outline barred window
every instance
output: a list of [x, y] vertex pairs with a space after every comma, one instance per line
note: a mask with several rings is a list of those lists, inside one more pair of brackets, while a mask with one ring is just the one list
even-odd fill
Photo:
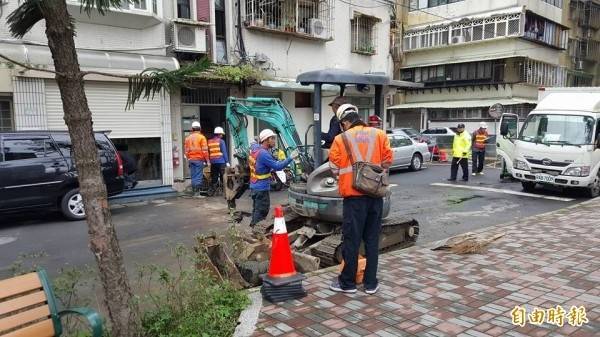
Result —
[[246, 0], [245, 5], [245, 19], [244, 23], [247, 28], [292, 34], [300, 37], [312, 39], [327, 40], [333, 40], [335, 0]]
[[[377, 24], [380, 20], [374, 17], [359, 14], [355, 14], [354, 18], [350, 21], [351, 27], [351, 52], [367, 55], [374, 55], [377, 51]], [[425, 45], [429, 45], [429, 41], [428, 36], [421, 35], [421, 44]]]
[[0, 131], [8, 131], [13, 130], [13, 123], [12, 106], [11, 101], [7, 98], [0, 98]]

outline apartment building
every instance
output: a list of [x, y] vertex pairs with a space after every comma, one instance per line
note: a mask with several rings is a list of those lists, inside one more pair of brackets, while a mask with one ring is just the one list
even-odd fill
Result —
[[[125, 3], [103, 15], [94, 14], [90, 17], [80, 10], [80, 3], [75, 0], [67, 0], [69, 13], [75, 18], [77, 35], [75, 39], [81, 70], [95, 70], [118, 75], [134, 74], [151, 67], [174, 70], [180, 66], [176, 58], [167, 56], [169, 46], [166, 37], [165, 8], [168, 0], [143, 0], [136, 4]], [[138, 179], [166, 185], [172, 184], [173, 178], [170, 94], [161, 93], [150, 100], [140, 100], [131, 111], [125, 109], [128, 92], [127, 81], [119, 78], [93, 75], [85, 77], [85, 90], [96, 130], [110, 130], [110, 138], [119, 146], [125, 146], [138, 160]], [[10, 67], [4, 61], [0, 65], [0, 130], [22, 130], [41, 129], [64, 130], [66, 126], [63, 119], [62, 101], [53, 74]], [[52, 70], [53, 64], [44, 31], [44, 23], [40, 22], [22, 39], [17, 40], [10, 37], [5, 17], [20, 5], [18, 0], [3, 1], [2, 16], [0, 20], [0, 52], [15, 60]]]
[[[497, 103], [503, 104], [504, 112], [516, 113], [523, 118], [535, 107], [538, 86], [590, 85], [597, 80], [597, 70], [592, 69], [600, 54], [589, 49], [590, 42], [569, 31], [568, 18], [574, 19], [579, 25], [580, 12], [572, 11], [568, 2], [561, 0], [411, 0], [403, 2], [400, 9], [406, 28], [402, 36], [402, 45], [404, 60], [398, 75], [400, 79], [424, 83], [424, 88], [403, 90], [397, 99], [396, 104], [389, 109], [395, 126], [410, 126], [421, 129], [439, 126], [454, 126], [458, 122], [466, 123], [468, 131], [476, 130], [480, 121], [494, 122], [488, 113], [489, 107]], [[586, 9], [590, 7], [588, 1], [583, 1]], [[568, 56], [572, 49], [573, 57]]]
[[568, 13], [564, 14], [565, 20], [570, 29], [569, 32], [569, 47], [564, 64], [568, 67], [567, 80], [567, 86], [600, 86], [600, 1], [596, 0], [570, 0]]

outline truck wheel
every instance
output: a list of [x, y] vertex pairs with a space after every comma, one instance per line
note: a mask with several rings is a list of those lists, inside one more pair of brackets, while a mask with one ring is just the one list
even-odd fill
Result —
[[523, 181], [521, 182], [523, 190], [526, 192], [530, 192], [530, 193], [535, 191], [536, 182], [531, 182]]
[[85, 213], [83, 201], [82, 197], [78, 189], [73, 189], [66, 193], [61, 200], [61, 204], [60, 205], [62, 214], [69, 220], [82, 220], [86, 218]]
[[600, 194], [600, 171], [598, 175], [597, 175], [595, 180], [591, 187], [590, 187], [586, 189], [586, 193], [587, 197], [591, 198], [595, 198], [599, 196]]
[[419, 171], [422, 167], [422, 157], [419, 153], [415, 153], [417, 154], [414, 154], [411, 160], [410, 169], [412, 171]]

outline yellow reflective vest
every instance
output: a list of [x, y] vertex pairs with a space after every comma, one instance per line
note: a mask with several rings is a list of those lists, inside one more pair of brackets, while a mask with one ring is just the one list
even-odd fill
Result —
[[[469, 133], [464, 131], [460, 134], [457, 134], [454, 136], [452, 152], [453, 157], [458, 158], [469, 158], [471, 154], [471, 139]], [[463, 155], [464, 152], [467, 155]]]

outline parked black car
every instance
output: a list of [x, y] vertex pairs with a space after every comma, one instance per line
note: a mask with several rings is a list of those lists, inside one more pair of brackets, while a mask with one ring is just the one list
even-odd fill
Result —
[[[85, 218], [84, 209], [72, 153], [71, 141], [68, 133], [59, 131], [21, 131], [19, 132], [0, 132], [0, 212], [14, 212], [26, 209], [40, 208], [59, 209], [67, 219], [78, 220]], [[96, 132], [95, 137], [101, 163], [103, 176], [109, 196], [121, 193], [124, 187], [123, 174], [123, 163], [114, 146], [105, 133]]]

